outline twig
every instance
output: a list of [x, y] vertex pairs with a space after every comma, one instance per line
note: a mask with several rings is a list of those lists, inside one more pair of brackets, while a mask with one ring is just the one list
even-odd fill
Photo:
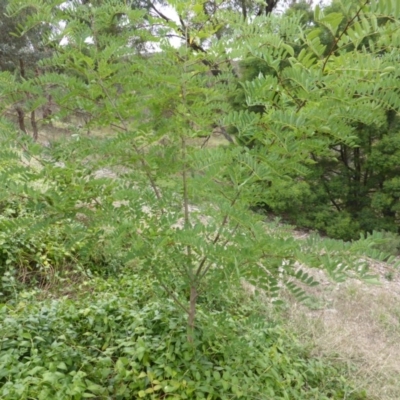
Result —
[[332, 55], [338, 43], [345, 33], [346, 33], [350, 26], [353, 22], [360, 14], [363, 8], [368, 4], [369, 0], [366, 0], [364, 4], [362, 5], [353, 18], [348, 21], [344, 29], [340, 35], [334, 40], [328, 54], [325, 59], [322, 68], [322, 72], [324, 72], [326, 66], [328, 61]]
[[[142, 155], [140, 150], [134, 142], [133, 147], [139, 157], [141, 163], [149, 180], [151, 186], [156, 196], [159, 201], [161, 200], [161, 195], [157, 186], [149, 170], [148, 164]], [[129, 131], [127, 126], [119, 110], [114, 101], [111, 97], [108, 91], [102, 81], [100, 77], [98, 81], [100, 86], [110, 102], [123, 126], [123, 130], [127, 132]]]
[[177, 305], [184, 311], [188, 314], [189, 314], [189, 309], [182, 304], [182, 303], [174, 293], [160, 280], [159, 281], [159, 282], [164, 289], [172, 298]]
[[[225, 214], [225, 215], [222, 222], [217, 234], [212, 242], [213, 246], [217, 243], [221, 236], [223, 228], [224, 228], [228, 221], [228, 214]], [[202, 271], [206, 261], [207, 261], [208, 257], [208, 255], [204, 256], [200, 262], [195, 274], [196, 278], [198, 279], [203, 277]], [[232, 208], [235, 204], [241, 193], [241, 190], [239, 190], [234, 198], [231, 203]]]

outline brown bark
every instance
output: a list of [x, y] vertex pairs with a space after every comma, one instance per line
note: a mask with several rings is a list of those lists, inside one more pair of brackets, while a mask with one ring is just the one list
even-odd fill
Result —
[[257, 14], [258, 16], [265, 15], [269, 15], [275, 9], [278, 4], [278, 2], [281, 0], [266, 0], [265, 3], [265, 5], [261, 6]]
[[25, 68], [23, 59], [19, 59], [20, 73], [21, 77], [25, 79]]
[[190, 288], [190, 300], [189, 304], [188, 323], [188, 329], [187, 338], [189, 343], [193, 343], [194, 339], [194, 334], [195, 322], [196, 312], [197, 298], [198, 296], [197, 287], [193, 285]]
[[22, 108], [20, 107], [16, 107], [16, 111], [18, 116], [18, 122], [20, 130], [26, 134], [27, 134], [27, 132], [24, 119], [25, 118], [25, 114]]
[[[52, 114], [52, 107], [51, 109], [52, 103], [52, 96], [50, 95], [48, 95], [47, 99], [48, 99], [47, 103], [43, 106], [43, 120], [49, 120]], [[51, 124], [51, 121], [48, 122]]]
[[36, 118], [35, 111], [32, 111], [31, 114], [31, 123], [33, 131], [33, 137], [34, 141], [37, 141], [38, 137], [38, 128]]

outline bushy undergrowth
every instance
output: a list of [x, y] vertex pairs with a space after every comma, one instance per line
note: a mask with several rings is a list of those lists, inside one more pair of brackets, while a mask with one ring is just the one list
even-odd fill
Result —
[[116, 183], [111, 179], [95, 179], [91, 174], [91, 165], [84, 167], [79, 154], [71, 155], [73, 143], [59, 145], [49, 153], [27, 141], [28, 151], [22, 155], [19, 149], [19, 144], [12, 135], [2, 142], [4, 154], [10, 155], [0, 166], [0, 185], [2, 189], [0, 196], [0, 295], [3, 301], [16, 291], [26, 287], [45, 287], [53, 285], [61, 276], [65, 278], [69, 275], [88, 273], [108, 274], [116, 270], [119, 260], [114, 246], [109, 245], [110, 231], [110, 219], [117, 223], [115, 216], [110, 211], [114, 197], [111, 193]]
[[[44, 164], [39, 168], [20, 168], [20, 158], [4, 166], [1, 174], [3, 187], [10, 189], [9, 176], [18, 177], [7, 196], [3, 195], [0, 222], [3, 306], [0, 311], [0, 399], [133, 399], [237, 399], [364, 399], [366, 395], [353, 391], [348, 382], [348, 369], [312, 357], [291, 335], [276, 324], [268, 325], [264, 313], [254, 314], [254, 304], [245, 302], [235, 284], [230, 287], [227, 269], [212, 269], [213, 277], [205, 279], [199, 293], [196, 326], [192, 343], [188, 340], [186, 315], [176, 304], [188, 304], [188, 289], [179, 273], [171, 273], [180, 247], [171, 245], [182, 240], [179, 232], [168, 228], [179, 219], [179, 215], [165, 216], [166, 239], [160, 238], [158, 220], [145, 209], [153, 201], [146, 186], [140, 182], [140, 175], [121, 174], [112, 179], [94, 179], [95, 172], [111, 161], [104, 158], [100, 164], [93, 158], [84, 159], [67, 143], [54, 151], [50, 163], [40, 151], [36, 157]], [[342, 250], [356, 255], [366, 247], [363, 241], [356, 252], [335, 242], [320, 243], [315, 237], [300, 245], [292, 239], [271, 236], [265, 249], [275, 256], [267, 264], [273, 273], [284, 257], [303, 257], [305, 247], [310, 249], [307, 259], [314, 266], [320, 265], [321, 245], [328, 256]], [[38, 288], [49, 287], [53, 291], [59, 285], [65, 287], [49, 300]], [[149, 278], [154, 272], [163, 273], [156, 282], [170, 288], [169, 296]], [[165, 189], [162, 204], [174, 204], [173, 189], [170, 197]], [[220, 262], [228, 263], [232, 254], [223, 249]], [[267, 227], [260, 224], [260, 239], [265, 240]], [[238, 242], [243, 254], [247, 241]], [[112, 140], [105, 140], [104, 147], [112, 145]], [[336, 273], [337, 265], [332, 262], [332, 273]], [[211, 225], [208, 232], [213, 235], [216, 229]], [[300, 275], [307, 283], [310, 277]]]
[[[183, 272], [176, 269], [185, 253], [179, 243], [185, 239], [180, 229], [170, 227], [180, 221], [180, 204], [176, 205], [175, 186], [164, 190], [160, 208], [170, 206], [169, 214], [158, 212], [151, 188], [141, 180], [142, 176], [127, 169], [111, 178], [96, 176], [98, 170], [123, 170], [122, 156], [111, 161], [99, 153], [118, 145], [128, 147], [129, 140], [97, 140], [97, 152], [93, 151], [90, 142], [80, 142], [79, 150], [70, 142], [58, 145], [47, 155], [39, 148], [35, 156], [41, 167], [23, 167], [20, 156], [4, 165], [0, 175], [2, 188], [13, 189], [1, 197], [0, 238], [3, 305], [0, 311], [0, 398], [11, 399], [153, 399], [342, 399], [359, 400], [367, 397], [353, 390], [349, 383], [349, 369], [310, 356], [291, 334], [282, 329], [278, 323], [267, 323], [265, 312], [241, 296], [237, 284], [245, 268], [239, 271], [236, 264], [240, 254], [233, 248], [221, 248], [220, 259], [215, 254], [210, 269], [213, 275], [207, 276], [199, 287], [196, 328], [188, 341], [187, 315], [182, 310], [188, 302], [188, 287]], [[272, 255], [267, 263], [270, 273], [276, 273], [284, 258], [301, 260], [315, 267], [323, 265], [334, 275], [342, 273], [336, 261], [328, 258], [342, 250], [348, 261], [378, 242], [372, 236], [352, 245], [336, 241], [321, 242], [317, 236], [299, 244], [275, 227], [257, 223], [253, 231], [260, 243], [265, 243], [264, 252]], [[212, 206], [204, 217], [209, 219], [203, 231], [212, 237], [217, 230], [211, 221], [221, 216]], [[242, 255], [252, 250], [245, 234], [239, 235], [237, 245]], [[296, 273], [293, 277], [312, 284], [308, 274]], [[48, 299], [43, 288], [57, 294]], [[174, 177], [159, 184], [176, 184]], [[226, 268], [214, 268], [218, 265], [232, 266], [232, 273]], [[274, 235], [268, 236], [267, 229], [274, 230]], [[196, 241], [188, 241], [193, 250]], [[91, 154], [85, 158], [78, 151]], [[18, 178], [10, 184], [10, 177]]]
[[244, 316], [249, 312], [242, 301], [230, 305], [235, 311], [234, 316], [228, 308], [222, 312], [209, 312], [206, 302], [199, 311], [201, 328], [197, 328], [195, 342], [191, 345], [186, 338], [186, 322], [170, 300], [155, 295], [156, 287], [154, 282], [135, 275], [125, 274], [121, 280], [93, 280], [79, 298], [73, 299], [67, 297], [39, 302], [32, 293], [19, 296], [13, 304], [3, 305], [0, 312], [1, 353], [0, 358], [0, 398], [11, 399], [130, 399], [134, 398], [155, 399], [341, 399], [365, 399], [364, 394], [356, 394], [346, 382], [346, 371], [317, 359], [311, 359], [290, 334], [266, 322], [265, 316], [259, 315]]

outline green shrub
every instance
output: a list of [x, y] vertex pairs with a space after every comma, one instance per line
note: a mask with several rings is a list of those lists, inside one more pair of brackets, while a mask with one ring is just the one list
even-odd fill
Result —
[[[61, 216], [57, 219], [47, 213], [48, 209], [44, 207], [38, 213], [38, 205], [23, 201], [12, 200], [7, 203], [3, 202], [3, 211], [0, 216], [0, 272], [2, 276], [13, 278], [15, 289], [23, 283], [29, 287], [38, 287], [50, 285], [54, 279], [73, 271], [89, 269], [99, 269], [99, 262], [94, 262], [100, 258], [102, 253], [99, 246], [95, 248], [90, 243], [96, 236], [94, 230], [88, 231], [86, 226], [75, 219], [67, 216]], [[7, 297], [10, 293], [10, 279], [6, 278], [0, 284], [0, 294]]]
[[243, 305], [236, 304], [236, 318], [226, 311], [214, 312], [207, 318], [204, 313], [207, 302], [199, 310], [201, 328], [197, 328], [195, 342], [191, 345], [186, 338], [187, 323], [170, 300], [154, 296], [155, 284], [137, 276], [125, 277], [118, 281], [97, 281], [94, 293], [89, 293], [76, 300], [66, 298], [38, 303], [33, 296], [25, 295], [13, 306], [2, 306], [0, 313], [0, 335], [2, 339], [0, 357], [0, 397], [10, 399], [81, 399], [85, 398], [108, 399], [130, 399], [134, 398], [155, 399], [234, 399], [238, 398], [295, 399], [364, 399], [364, 394], [355, 394], [344, 378], [345, 370], [309, 357], [292, 336], [276, 326], [271, 327], [259, 317], [245, 317], [241, 311]]
[[372, 247], [386, 254], [394, 256], [398, 256], [400, 252], [400, 235], [390, 232], [373, 232], [374, 236], [377, 238], [376, 242]]

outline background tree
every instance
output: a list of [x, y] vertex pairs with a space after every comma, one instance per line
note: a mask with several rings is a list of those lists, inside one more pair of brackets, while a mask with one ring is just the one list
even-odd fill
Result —
[[[267, 189], [266, 209], [290, 219], [298, 225], [320, 230], [334, 237], [348, 239], [356, 238], [360, 233], [383, 229], [398, 232], [397, 196], [387, 188], [395, 188], [385, 180], [397, 174], [397, 167], [391, 163], [393, 170], [384, 174], [374, 170], [377, 166], [377, 148], [383, 149], [379, 144], [381, 140], [387, 145], [392, 142], [390, 149], [392, 159], [396, 157], [397, 152], [396, 147], [398, 132], [398, 105], [391, 100], [380, 102], [382, 115], [369, 122], [351, 122], [351, 129], [357, 140], [351, 144], [338, 141], [327, 142], [328, 152], [321, 156], [316, 151], [310, 154], [315, 166], [308, 166], [310, 172], [304, 177], [294, 176], [297, 183], [293, 185]], [[312, 17], [306, 3], [300, 3], [287, 11], [290, 16], [296, 7], [307, 11], [302, 18], [305, 39], [302, 44], [295, 37], [290, 44], [295, 54], [300, 54], [309, 46], [315, 46], [316, 57], [312, 63], [317, 67], [321, 61], [323, 77], [329, 75], [327, 69], [331, 60], [342, 58], [355, 51], [365, 60], [370, 53], [371, 61], [390, 53], [394, 50], [391, 45], [379, 45], [380, 30], [383, 26], [383, 20], [367, 19], [370, 29], [356, 40], [354, 36], [360, 32], [360, 24], [365, 21], [365, 2], [355, 1], [348, 3], [337, 1]], [[251, 55], [241, 62], [242, 80], [253, 80], [257, 83], [259, 74], [279, 79], [288, 63], [284, 59], [277, 68], [272, 67], [271, 61], [258, 55]], [[243, 86], [239, 86], [233, 106], [238, 110], [245, 109], [262, 115], [277, 99], [272, 99], [269, 105], [257, 103], [249, 104]], [[239, 136], [242, 143], [248, 146], [257, 143], [252, 133], [248, 132]], [[354, 98], [361, 98], [364, 94], [355, 89], [353, 94]], [[367, 100], [364, 104], [367, 110], [370, 105]], [[359, 110], [360, 115], [366, 110]], [[288, 38], [281, 36], [287, 42]]]
[[[27, 8], [20, 14], [12, 16], [8, 15], [7, 8], [9, 2], [4, 0], [0, 2], [0, 12], [1, 16], [0, 25], [0, 71], [8, 71], [14, 74], [16, 80], [21, 86], [20, 90], [14, 91], [14, 102], [12, 106], [16, 113], [20, 130], [25, 133], [28, 133], [25, 123], [25, 115], [29, 112], [33, 135], [37, 140], [38, 134], [38, 127], [36, 111], [38, 108], [42, 108], [43, 119], [47, 119], [51, 113], [51, 99], [45, 94], [43, 94], [43, 100], [39, 106], [37, 103], [37, 96], [23, 89], [24, 83], [28, 79], [41, 74], [38, 62], [43, 59], [51, 56], [52, 52], [50, 47], [44, 45], [43, 38], [49, 34], [49, 27], [44, 24], [35, 26], [28, 32], [24, 35], [19, 35], [23, 22], [29, 15], [31, 11]], [[4, 111], [9, 112], [10, 108]]]
[[[36, 27], [27, 34], [22, 36], [18, 35], [19, 27], [27, 16], [26, 12], [17, 16], [8, 16], [7, 10], [8, 0], [1, 0], [0, 5], [1, 20], [0, 23], [0, 71], [19, 71], [20, 73], [33, 74], [38, 61], [44, 57], [49, 55], [49, 49], [46, 49], [41, 39], [44, 32], [44, 28]], [[21, 72], [21, 63], [24, 65]]]

